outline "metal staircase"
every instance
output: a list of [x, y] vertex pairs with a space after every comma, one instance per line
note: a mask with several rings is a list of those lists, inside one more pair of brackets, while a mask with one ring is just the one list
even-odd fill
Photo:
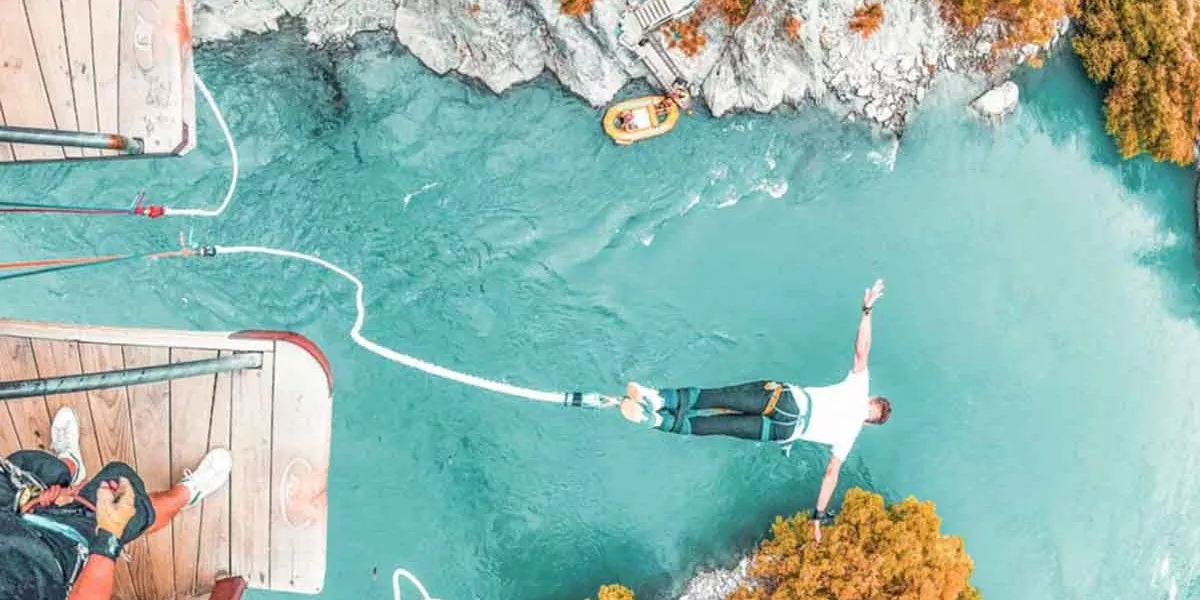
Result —
[[699, 0], [647, 0], [639, 5], [623, 13], [620, 23], [618, 38], [620, 42], [628, 48], [633, 49], [651, 32], [667, 22], [690, 14], [695, 8]]

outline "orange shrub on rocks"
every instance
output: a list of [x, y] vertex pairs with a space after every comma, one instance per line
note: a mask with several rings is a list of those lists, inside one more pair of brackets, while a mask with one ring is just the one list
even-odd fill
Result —
[[797, 41], [800, 37], [800, 30], [803, 25], [803, 21], [794, 15], [788, 14], [783, 20], [783, 31], [787, 38], [792, 41]]
[[560, 0], [560, 10], [562, 13], [578, 17], [582, 17], [592, 10], [593, 0]]
[[606, 585], [601, 587], [598, 593], [597, 600], [635, 600], [635, 596], [631, 590], [619, 584]]
[[737, 27], [746, 21], [755, 5], [756, 0], [700, 0], [698, 7], [690, 17], [684, 20], [672, 22], [665, 31], [668, 47], [678, 49], [687, 56], [695, 56], [708, 42], [707, 36], [702, 30], [703, 25], [710, 19], [721, 18], [731, 27]]
[[728, 25], [735, 27], [744, 23], [755, 3], [755, 0], [702, 0], [696, 12], [706, 17], [711, 16], [720, 16], [724, 18]]
[[1079, 0], [941, 0], [942, 15], [945, 19], [955, 24], [965, 33], [974, 32], [988, 17], [996, 19], [1003, 24], [1003, 38], [999, 40], [998, 48], [1009, 48], [1026, 44], [1045, 44], [1053, 37], [1057, 21], [1064, 17], [1078, 14]]
[[751, 585], [744, 585], [731, 596], [731, 600], [981, 600], [979, 592], [968, 583], [974, 565], [960, 538], [942, 535], [933, 504], [909, 498], [888, 508], [881, 496], [859, 489], [852, 489], [847, 493], [842, 509], [834, 524], [822, 529], [822, 542], [814, 543], [809, 513], [801, 513], [789, 518], [776, 518], [770, 538], [762, 543], [750, 567]]
[[860, 8], [855, 11], [849, 23], [849, 30], [860, 33], [864, 38], [868, 38], [879, 29], [883, 21], [884, 15], [882, 5], [877, 2]]
[[697, 13], [685, 20], [673, 22], [666, 31], [668, 47], [678, 49], [687, 56], [694, 56], [702, 50], [707, 42], [707, 37], [701, 28], [703, 24], [703, 17]]

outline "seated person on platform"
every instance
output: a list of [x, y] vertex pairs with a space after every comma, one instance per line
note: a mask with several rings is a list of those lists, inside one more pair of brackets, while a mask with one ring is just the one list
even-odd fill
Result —
[[831, 457], [824, 474], [813, 517], [815, 537], [820, 540], [820, 521], [827, 517], [826, 510], [836, 487], [841, 465], [846, 459], [864, 423], [878, 425], [885, 423], [891, 414], [891, 405], [885, 397], [869, 395], [868, 358], [871, 342], [871, 313], [874, 303], [883, 293], [883, 283], [880, 279], [865, 293], [852, 368], [844, 380], [829, 386], [808, 387], [772, 381], [760, 381], [714, 389], [684, 388], [655, 390], [630, 382], [625, 397], [620, 400], [620, 409], [626, 419], [669, 432], [687, 435], [721, 435], [759, 441], [772, 441], [786, 445], [799, 440], [831, 446]]
[[74, 412], [65, 407], [56, 414], [51, 430], [51, 454], [40, 451], [20, 451], [0, 461], [0, 598], [28, 600], [107, 600], [112, 597], [116, 562], [124, 546], [142, 535], [164, 528], [181, 509], [194, 505], [226, 483], [233, 465], [228, 450], [214, 449], [202, 461], [198, 468], [169, 490], [148, 494], [140, 477], [126, 463], [108, 463], [91, 481], [79, 488], [86, 475], [79, 448], [79, 425]]

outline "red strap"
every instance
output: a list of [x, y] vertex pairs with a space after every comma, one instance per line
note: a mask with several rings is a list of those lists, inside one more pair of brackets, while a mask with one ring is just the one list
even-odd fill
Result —
[[79, 503], [93, 512], [96, 512], [96, 507], [84, 498], [78, 495], [79, 488], [55, 485], [49, 487], [40, 494], [27, 502], [20, 509], [21, 514], [27, 514], [31, 512], [36, 508], [43, 508], [48, 507], [57, 502], [61, 498], [69, 500], [68, 504], [71, 502]]

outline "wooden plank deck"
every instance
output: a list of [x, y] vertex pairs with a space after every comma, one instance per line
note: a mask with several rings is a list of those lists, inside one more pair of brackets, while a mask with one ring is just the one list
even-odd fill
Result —
[[168, 489], [211, 448], [225, 447], [232, 451], [235, 465], [230, 485], [180, 515], [166, 529], [138, 540], [128, 548], [133, 561], [120, 566], [114, 598], [134, 600], [189, 598], [208, 592], [216, 578], [240, 574], [255, 588], [306, 593], [320, 592], [325, 574], [326, 522], [324, 495], [328, 469], [331, 414], [330, 384], [321, 359], [291, 339], [230, 338], [228, 334], [213, 334], [72, 327], [0, 320], [0, 382], [194, 361], [239, 352], [262, 353], [262, 368], [126, 387], [0, 402], [0, 452], [44, 448], [49, 442], [49, 423], [53, 412], [63, 405], [74, 408], [81, 421], [81, 443], [88, 472], [97, 473], [105, 462], [119, 460], [134, 466], [150, 491]]
[[[9, 125], [73, 131], [116, 133], [142, 140], [147, 156], [183, 155], [195, 145], [195, 98], [191, 34], [192, 0], [0, 0], [0, 122]], [[116, 152], [59, 147], [0, 143], [0, 163], [33, 160], [55, 160], [117, 156]]]

